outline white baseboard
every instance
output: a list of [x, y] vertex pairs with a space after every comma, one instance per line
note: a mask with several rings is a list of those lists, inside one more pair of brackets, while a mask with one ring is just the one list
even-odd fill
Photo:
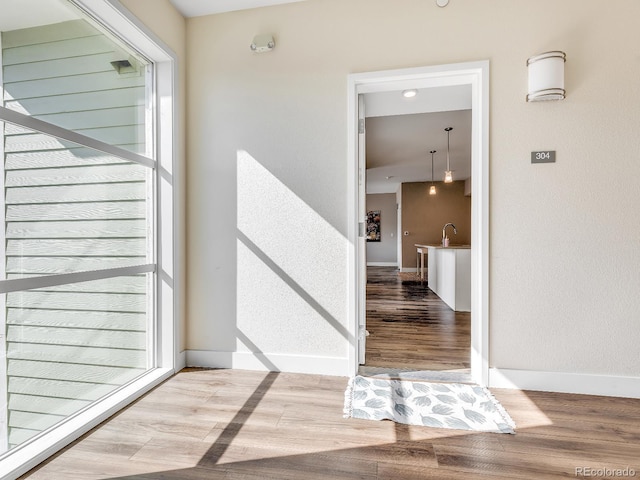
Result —
[[496, 388], [514, 388], [524, 390], [530, 390], [595, 395], [636, 398], [640, 398], [640, 377], [631, 377], [549, 372], [519, 370], [491, 368], [489, 372], [489, 386]]
[[186, 362], [187, 354], [185, 349], [177, 354], [176, 360], [175, 371], [177, 372], [181, 370], [186, 367], [187, 363]]
[[[495, 388], [512, 388], [517, 389], [621, 397], [640, 398], [640, 377], [629, 377], [533, 371], [491, 368], [489, 372], [489, 386]], [[244, 370], [273, 371], [341, 376], [349, 376], [350, 372], [347, 358], [277, 354], [269, 354], [245, 352], [227, 352], [192, 350], [185, 350], [187, 367], [230, 368]]]
[[400, 272], [417, 273], [418, 271], [418, 269], [416, 268], [405, 267], [401, 267], [400, 270]]
[[350, 374], [348, 358], [313, 356], [243, 352], [228, 352], [193, 350], [186, 350], [186, 365], [190, 367], [229, 368], [245, 370], [274, 371], [341, 376], [349, 376]]
[[388, 267], [398, 267], [397, 262], [367, 262], [367, 266], [371, 266]]

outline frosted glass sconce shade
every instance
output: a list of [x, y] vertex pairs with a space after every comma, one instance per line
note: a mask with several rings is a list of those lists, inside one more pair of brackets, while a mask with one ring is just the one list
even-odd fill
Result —
[[561, 51], [551, 51], [531, 57], [527, 60], [528, 74], [528, 93], [526, 98], [528, 102], [535, 101], [558, 100], [565, 98], [564, 79], [564, 66], [566, 59], [566, 54]]

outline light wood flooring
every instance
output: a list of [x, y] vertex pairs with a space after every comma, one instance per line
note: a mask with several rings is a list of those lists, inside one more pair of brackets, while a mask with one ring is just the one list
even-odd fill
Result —
[[455, 312], [427, 287], [427, 283], [418, 281], [410, 282], [404, 281], [398, 276], [396, 267], [367, 267], [367, 329], [370, 333], [366, 345], [366, 366], [420, 370], [468, 371], [470, 359], [470, 313]]
[[576, 468], [634, 469], [640, 477], [640, 400], [505, 390], [492, 390], [517, 423], [517, 435], [482, 433], [401, 425], [386, 421], [381, 422], [341, 418], [347, 378], [310, 375], [223, 370], [190, 370], [181, 372], [26, 476], [31, 480], [90, 480], [95, 479], [160, 480], [325, 480], [524, 479], [576, 478]]

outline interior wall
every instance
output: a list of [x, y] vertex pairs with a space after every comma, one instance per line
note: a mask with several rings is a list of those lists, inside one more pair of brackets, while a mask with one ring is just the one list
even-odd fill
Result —
[[[189, 303], [188, 348], [229, 354], [243, 350], [268, 359], [271, 354], [347, 358], [347, 281], [349, 274], [347, 233], [349, 204], [347, 143], [346, 78], [351, 73], [489, 59], [490, 63], [490, 365], [502, 368], [640, 377], [640, 335], [636, 322], [640, 304], [640, 221], [636, 211], [640, 201], [639, 177], [640, 61], [638, 54], [640, 1], [603, 2], [596, 0], [454, 0], [445, 9], [423, 0], [310, 0], [298, 3], [191, 19], [188, 23], [189, 93], [188, 249]], [[527, 57], [555, 49], [566, 51], [566, 100], [526, 104]], [[254, 54], [247, 48], [254, 35], [273, 32], [277, 47], [270, 53]], [[531, 165], [530, 151], [557, 150], [557, 163]]]
[[465, 181], [455, 181], [449, 184], [442, 182], [435, 182], [437, 190], [437, 195], [429, 195], [430, 182], [414, 182], [402, 184], [402, 230], [409, 233], [402, 236], [403, 246], [402, 268], [416, 268], [416, 249], [415, 244], [432, 245], [441, 245], [442, 229], [446, 223], [452, 223], [456, 226], [457, 234], [453, 234], [451, 227], [447, 227], [447, 236], [449, 236], [451, 245], [471, 245], [471, 197], [464, 195]]
[[367, 211], [381, 211], [380, 229], [381, 237], [380, 242], [366, 242], [366, 252], [367, 264], [374, 263], [378, 263], [397, 264], [397, 214], [396, 193], [390, 194], [367, 194], [366, 199]]
[[119, 0], [123, 5], [172, 49], [178, 59], [176, 84], [176, 135], [174, 139], [176, 150], [177, 160], [175, 164], [175, 178], [180, 183], [178, 191], [182, 193], [182, 197], [176, 200], [177, 208], [175, 213], [176, 225], [176, 244], [181, 246], [175, 257], [174, 269], [175, 281], [178, 285], [174, 285], [180, 293], [177, 298], [177, 317], [180, 323], [178, 331], [180, 350], [184, 351], [186, 347], [187, 308], [185, 295], [187, 282], [186, 236], [187, 232], [186, 187], [186, 74], [186, 20], [168, 0]]

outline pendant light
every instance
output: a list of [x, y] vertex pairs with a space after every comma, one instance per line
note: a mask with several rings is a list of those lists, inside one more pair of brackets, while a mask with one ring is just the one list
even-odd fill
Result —
[[447, 133], [447, 167], [445, 173], [444, 183], [450, 183], [453, 181], [452, 176], [452, 172], [450, 168], [450, 131], [454, 128], [452, 127], [448, 127], [444, 129]]
[[433, 171], [434, 165], [434, 154], [437, 151], [433, 150], [431, 152], [430, 150], [431, 156], [431, 185], [429, 190], [429, 194], [432, 195], [436, 195], [436, 188], [433, 181], [434, 177]]

